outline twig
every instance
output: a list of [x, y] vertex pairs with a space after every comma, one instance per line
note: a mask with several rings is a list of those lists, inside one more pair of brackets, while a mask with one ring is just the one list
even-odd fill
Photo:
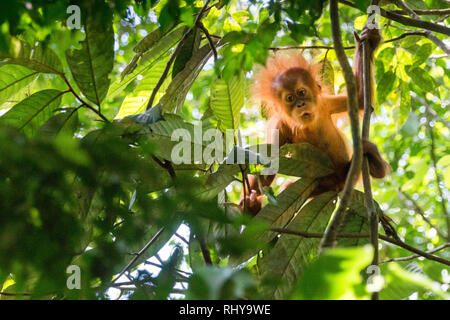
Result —
[[153, 160], [159, 165], [166, 170], [167, 170], [171, 178], [174, 179], [176, 178], [176, 174], [174, 169], [170, 161], [166, 160], [163, 162], [156, 157], [157, 156], [152, 155]]
[[145, 246], [136, 254], [130, 262], [111, 283], [115, 283], [123, 274], [131, 269], [136, 261], [156, 242], [162, 233], [165, 229], [164, 227], [159, 230]]
[[206, 242], [204, 238], [199, 236], [198, 235], [198, 239], [200, 246], [203, 258], [206, 265], [212, 265], [212, 261], [210, 253]]
[[[334, 47], [332, 46], [320, 45], [308, 45], [304, 46], [294, 46], [274, 47], [270, 47], [269, 50], [277, 51], [282, 50], [286, 50], [299, 49], [303, 50], [304, 49], [321, 49], [334, 50]], [[350, 50], [355, 49], [355, 46], [348, 46], [343, 48], [345, 49], [343, 50]]]
[[[285, 50], [289, 50], [298, 49], [302, 50], [307, 49], [319, 49], [334, 50], [334, 46], [318, 45], [307, 45], [305, 46], [293, 46], [275, 47], [271, 47], [268, 49], [274, 51]], [[408, 31], [410, 32], [406, 32], [399, 36], [383, 41], [383, 43], [385, 43], [394, 42], [402, 39], [408, 36], [418, 35], [421, 36], [426, 36], [425, 32], [421, 31]], [[343, 50], [352, 50], [356, 48], [355, 46], [347, 46], [343, 48], [345, 49]]]
[[[414, 12], [418, 15], [429, 15], [444, 16], [450, 14], [450, 9], [448, 8], [444, 9], [435, 9], [419, 10], [415, 9]], [[408, 12], [404, 10], [390, 10], [394, 13], [404, 15], [408, 15]]]
[[169, 72], [170, 68], [181, 50], [187, 38], [193, 31], [197, 27], [200, 20], [205, 10], [208, 6], [210, 0], [207, 0], [205, 4], [201, 9], [197, 15], [194, 22], [194, 27], [187, 30], [183, 35], [177, 46], [169, 59], [163, 72], [160, 78], [154, 88], [151, 94], [150, 98], [146, 107], [146, 111], [152, 107], [156, 94], [162, 85]]
[[181, 240], [188, 245], [189, 245], [189, 241], [185, 238], [184, 237], [177, 233], [175, 233], [175, 237], [176, 236]]
[[[398, 194], [402, 196], [399, 198], [403, 197], [410, 202], [411, 202], [413, 208], [415, 212], [419, 214], [422, 218], [430, 227], [435, 229], [436, 231], [442, 238], [447, 239], [447, 236], [439, 229], [433, 224], [431, 222], [426, 216], [424, 211], [423, 210], [414, 199], [404, 192], [399, 188], [398, 190]], [[407, 202], [405, 201], [404, 201], [407, 206], [409, 206]]]
[[218, 56], [216, 48], [210, 34], [207, 29], [201, 21], [199, 21], [198, 25], [201, 30], [202, 30], [206, 37], [209, 43], [211, 49], [213, 53], [214, 59], [214, 61], [216, 61]]
[[14, 293], [0, 292], [0, 295], [7, 296], [30, 296], [33, 294], [29, 293]]
[[[284, 234], [289, 234], [299, 236], [301, 236], [305, 238], [321, 238], [325, 235], [322, 233], [311, 233], [300, 231], [281, 228], [271, 228], [270, 231], [271, 231]], [[337, 234], [336, 237], [339, 238], [368, 238], [370, 234]]]
[[[426, 30], [425, 33], [426, 37], [433, 42], [440, 48], [448, 55], [450, 55], [450, 48], [441, 40], [429, 30]], [[402, 1], [400, 0], [393, 0], [394, 3], [399, 7], [408, 12], [411, 17], [419, 21], [426, 22], [420, 17], [410, 8]], [[450, 35], [450, 29], [447, 28], [449, 31], [447, 35]], [[435, 24], [439, 27], [440, 25]]]
[[381, 234], [380, 233], [379, 238], [385, 241], [403, 248], [409, 251], [431, 260], [450, 266], [450, 261], [446, 259], [442, 258], [413, 247], [398, 239], [391, 238]]
[[348, 110], [350, 121], [354, 152], [350, 168], [346, 180], [339, 207], [335, 213], [326, 231], [320, 247], [321, 249], [336, 246], [336, 236], [339, 232], [344, 218], [344, 214], [346, 210], [355, 184], [359, 176], [361, 167], [362, 157], [362, 148], [360, 136], [357, 93], [356, 82], [351, 68], [349, 64], [342, 44], [342, 40], [340, 31], [338, 5], [338, 0], [330, 0], [330, 13], [332, 33], [336, 55], [337, 56], [343, 72], [347, 88], [348, 106]]
[[[381, 264], [382, 263], [394, 262], [407, 261], [420, 257], [422, 255], [416, 254], [413, 255], [404, 257], [394, 258], [389, 259], [378, 262]], [[450, 247], [450, 243], [446, 243], [446, 244], [440, 246], [426, 252], [426, 253], [431, 254], [442, 250], [448, 247]]]
[[68, 80], [64, 73], [59, 73], [59, 74], [62, 78], [68, 87], [69, 92], [71, 92], [80, 103], [85, 106], [89, 109], [93, 111], [95, 113], [106, 122], [109, 122], [109, 120], [98, 110], [93, 107], [87, 103], [76, 93], [71, 85]]
[[[432, 22], [405, 17], [390, 10], [387, 10], [380, 8], [380, 14], [384, 17], [397, 22], [401, 23], [401, 24], [420, 28], [441, 33], [443, 34], [450, 35], [450, 28]], [[339, 0], [339, 2], [348, 6], [358, 9], [353, 3], [345, 0]]]
[[[396, 245], [404, 249], [414, 253], [431, 260], [450, 266], [450, 261], [446, 259], [439, 257], [421, 250], [413, 247], [398, 239], [396, 239], [380, 234], [379, 238], [386, 242]], [[314, 233], [309, 233], [292, 230], [286, 229], [279, 229], [275, 228], [273, 229], [269, 229], [275, 232], [294, 235], [303, 237], [308, 238], [321, 238], [326, 234]], [[336, 237], [339, 238], [367, 238], [371, 236], [368, 234], [337, 234]]]
[[[175, 268], [175, 272], [176, 271], [179, 273], [183, 273], [187, 275], [187, 276], [180, 274], [178, 275], [185, 279], [187, 279], [189, 278], [187, 277], [192, 275], [192, 273]], [[147, 265], [151, 265], [157, 267], [161, 269], [164, 267], [162, 264], [155, 263], [150, 261], [145, 261], [144, 264]]]

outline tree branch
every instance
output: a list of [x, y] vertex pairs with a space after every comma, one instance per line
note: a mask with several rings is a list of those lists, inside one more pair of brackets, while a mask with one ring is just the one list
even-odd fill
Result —
[[199, 28], [202, 30], [206, 37], [208, 41], [212, 51], [213, 52], [214, 60], [215, 61], [217, 60], [217, 56], [218, 56], [216, 48], [209, 32], [202, 22], [200, 20], [198, 23]]
[[[379, 258], [378, 245], [378, 224], [379, 218], [376, 211], [373, 199], [370, 176], [369, 169], [369, 164], [367, 156], [364, 156], [362, 166], [362, 172], [365, 201], [365, 205], [367, 209], [367, 214], [370, 233], [370, 241], [374, 250], [372, 262], [372, 265], [378, 265]], [[367, 40], [362, 40], [363, 64], [363, 84], [364, 104], [364, 108], [362, 130], [362, 139], [368, 139], [370, 132], [370, 121], [372, 110], [374, 110], [372, 104], [372, 85], [371, 54], [371, 50], [370, 45]], [[379, 300], [379, 293], [377, 291], [372, 293], [372, 300]], [[376, 5], [379, 1], [372, 1], [371, 5]]]
[[[440, 48], [448, 55], [450, 55], [450, 49], [446, 44], [430, 31], [426, 29], [425, 33], [426, 37], [433, 42]], [[402, 1], [400, 0], [393, 0], [394, 3], [399, 7], [406, 11], [413, 18], [419, 21], [426, 22], [420, 17]], [[450, 35], [450, 30], [448, 27], [449, 33], [446, 35]]]
[[81, 104], [81, 106], [85, 106], [89, 109], [93, 111], [95, 113], [106, 122], [110, 122], [109, 121], [101, 112], [90, 105], [86, 102], [76, 93], [71, 85], [68, 80], [64, 73], [59, 73], [59, 74], [62, 78], [68, 87], [69, 93], [70, 91]]
[[[444, 16], [450, 14], [450, 8], [445, 8], [447, 9], [436, 9], [418, 10], [414, 10], [414, 12], [418, 15], [429, 15]], [[408, 12], [405, 10], [391, 10], [391, 12], [402, 15], [408, 15]]]
[[193, 31], [197, 26], [210, 1], [211, 0], [207, 0], [206, 2], [197, 15], [194, 22], [194, 27], [187, 30], [183, 35], [177, 46], [169, 59], [163, 72], [160, 78], [154, 88], [151, 94], [150, 98], [146, 107], [146, 111], [152, 107], [156, 94], [162, 85], [169, 72], [170, 68], [181, 50], [187, 38]]
[[[422, 255], [416, 254], [413, 255], [405, 257], [393, 258], [385, 260], [379, 262], [380, 264], [383, 263], [393, 262], [408, 261], [419, 257]], [[426, 252], [426, 253], [431, 254], [442, 250], [448, 247], [450, 247], [450, 243], [446, 243], [446, 244], [440, 246]]]
[[[387, 10], [380, 8], [380, 14], [384, 17], [397, 22], [401, 23], [401, 24], [420, 28], [441, 33], [446, 35], [450, 35], [450, 28], [434, 23], [422, 20], [415, 19], [407, 17], [405, 17], [390, 10]], [[358, 9], [354, 4], [348, 1], [344, 0], [339, 0], [339, 2], [348, 6]]]
[[385, 241], [403, 248], [409, 251], [431, 260], [450, 266], [450, 261], [446, 259], [436, 256], [416, 248], [409, 245], [402, 241], [398, 239], [390, 238], [384, 235], [379, 235], [379, 238]]
[[351, 68], [349, 64], [342, 44], [340, 29], [338, 7], [338, 0], [330, 0], [330, 13], [332, 33], [334, 43], [335, 51], [342, 69], [347, 87], [348, 107], [353, 143], [353, 149], [354, 151], [350, 168], [346, 180], [339, 207], [335, 213], [326, 231], [320, 247], [321, 249], [336, 246], [336, 236], [339, 232], [343, 221], [345, 212], [351, 196], [352, 192], [360, 173], [362, 158], [362, 147], [360, 135], [357, 93], [356, 82]]
[[[450, 261], [441, 257], [439, 257], [429, 253], [413, 247], [407, 244], [399, 239], [395, 239], [381, 234], [380, 233], [379, 238], [386, 242], [393, 244], [418, 255], [431, 260], [450, 266]], [[322, 238], [325, 234], [315, 233], [309, 233], [292, 230], [286, 229], [282, 229], [274, 228], [269, 230], [284, 234], [288, 234], [295, 235], [307, 238]], [[371, 236], [368, 234], [337, 234], [336, 237], [339, 238], [367, 238]]]
[[[299, 50], [308, 49], [319, 49], [334, 50], [334, 46], [318, 45], [308, 45], [304, 46], [296, 46], [274, 47], [270, 47], [269, 50], [275, 51], [284, 50], [301, 49]], [[387, 43], [397, 41], [402, 39], [408, 36], [418, 35], [421, 36], [426, 36], [425, 32], [421, 31], [409, 31], [411, 32], [406, 32], [399, 36], [383, 41], [383, 43]], [[355, 46], [347, 46], [343, 48], [345, 49], [343, 50], [352, 50], [356, 48]]]
[[165, 229], [164, 227], [159, 230], [145, 246], [137, 253], [129, 263], [119, 274], [111, 283], [115, 283], [119, 278], [133, 267], [135, 262], [156, 242], [162, 233]]

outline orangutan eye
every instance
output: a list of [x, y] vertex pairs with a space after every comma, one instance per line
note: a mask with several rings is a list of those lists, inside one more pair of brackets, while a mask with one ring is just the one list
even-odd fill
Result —
[[298, 91], [296, 92], [299, 97], [304, 97], [306, 94], [306, 90], [304, 89], [298, 89], [300, 90], [296, 90]]
[[290, 94], [288, 95], [287, 95], [285, 99], [286, 99], [287, 102], [293, 102], [294, 100], [294, 96]]

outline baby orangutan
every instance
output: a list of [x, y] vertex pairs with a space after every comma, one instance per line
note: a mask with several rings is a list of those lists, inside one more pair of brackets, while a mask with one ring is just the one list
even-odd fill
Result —
[[[253, 90], [254, 97], [265, 104], [269, 114], [268, 129], [278, 129], [279, 139], [279, 145], [304, 142], [309, 143], [323, 150], [331, 159], [335, 168], [334, 173], [319, 180], [319, 184], [313, 192], [312, 196], [331, 190], [339, 191], [343, 189], [352, 158], [352, 152], [344, 135], [337, 127], [332, 115], [347, 112], [347, 95], [334, 95], [327, 93], [318, 76], [319, 65], [311, 65], [300, 55], [285, 55], [279, 54], [268, 60], [266, 66], [258, 72]], [[356, 34], [355, 73], [358, 89], [359, 108], [363, 110], [362, 39], [368, 39], [371, 50], [370, 56], [372, 61], [373, 53], [381, 39], [377, 29], [363, 29], [361, 40]], [[363, 140], [363, 152], [368, 158], [371, 177], [382, 178], [387, 174], [388, 166], [381, 156], [376, 145], [367, 140]], [[254, 215], [260, 210], [263, 196], [258, 186], [257, 177], [249, 175], [250, 190], [246, 189], [246, 198], [241, 200], [240, 207], [247, 211]], [[270, 186], [276, 175], [270, 176], [260, 176], [261, 186]], [[268, 143], [272, 143], [274, 137], [268, 136]]]

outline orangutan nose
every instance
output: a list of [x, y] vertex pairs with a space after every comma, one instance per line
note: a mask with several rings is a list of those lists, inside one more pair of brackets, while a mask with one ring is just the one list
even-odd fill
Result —
[[306, 102], [302, 101], [303, 102], [299, 102], [297, 105], [298, 108], [300, 108], [306, 105]]

